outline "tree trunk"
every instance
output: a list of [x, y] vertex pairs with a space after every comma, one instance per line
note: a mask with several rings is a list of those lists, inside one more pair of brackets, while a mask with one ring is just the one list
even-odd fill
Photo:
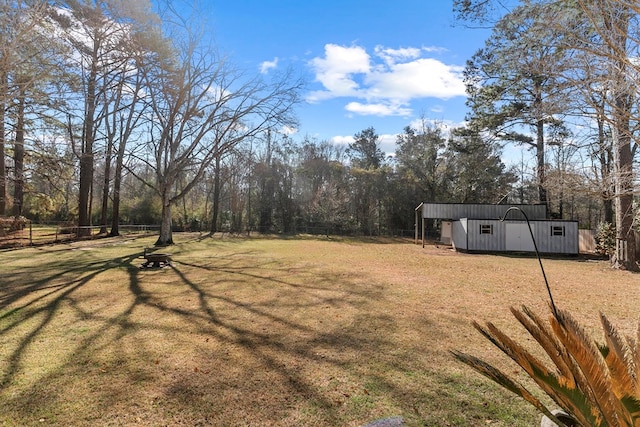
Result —
[[604, 216], [604, 222], [606, 222], [612, 224], [614, 223], [614, 205], [612, 200], [607, 198], [607, 199], [603, 200]]
[[117, 153], [114, 177], [113, 194], [112, 211], [110, 236], [114, 237], [119, 235], [119, 217], [120, 193], [122, 177], [124, 153], [126, 146], [126, 139], [121, 137]]
[[85, 103], [86, 102], [82, 136], [82, 148], [80, 160], [79, 184], [78, 223], [79, 227], [78, 234], [81, 236], [86, 236], [91, 234], [91, 230], [89, 229], [91, 216], [91, 189], [93, 181], [94, 156], [93, 152], [96, 100], [97, 75], [98, 71], [97, 68], [99, 43], [94, 39], [92, 62], [90, 71], [87, 82]]
[[5, 113], [6, 107], [7, 87], [8, 83], [7, 78], [7, 74], [0, 70], [0, 216], [6, 215], [7, 182], [6, 176], [5, 155]]
[[154, 246], [165, 246], [173, 244], [172, 235], [172, 217], [171, 204], [169, 200], [169, 197], [165, 194], [162, 201], [162, 217], [160, 229], [159, 237]]
[[597, 121], [598, 129], [598, 155], [601, 179], [602, 180], [601, 187], [602, 198], [604, 213], [604, 222], [614, 224], [614, 206], [612, 198], [612, 189], [609, 184], [612, 177], [612, 161], [611, 144], [608, 144], [605, 132], [605, 119], [604, 106], [598, 105], [598, 117]]
[[614, 60], [611, 75], [614, 84], [613, 97], [613, 113], [614, 143], [613, 152], [614, 162], [616, 222], [616, 251], [613, 261], [615, 267], [638, 272], [638, 266], [636, 262], [635, 239], [633, 227], [633, 157], [631, 147], [632, 138], [630, 125], [633, 107], [631, 90], [632, 84], [626, 56], [621, 57], [621, 52], [626, 52], [626, 46], [629, 36], [628, 32], [631, 10], [624, 6], [620, 6], [624, 9], [615, 14], [611, 21], [605, 18], [605, 25], [610, 32], [611, 48]]
[[547, 192], [545, 179], [545, 155], [544, 132], [544, 121], [539, 120], [536, 126], [537, 130], [536, 143], [537, 172], [539, 202], [548, 206]]
[[272, 153], [271, 138], [271, 133], [267, 132], [267, 141], [265, 160], [263, 164], [264, 166], [262, 173], [260, 185], [259, 212], [259, 229], [260, 233], [266, 233], [271, 231], [272, 225], [274, 190], [274, 177], [273, 166], [271, 160]]
[[107, 144], [105, 159], [104, 176], [103, 183], [102, 204], [101, 209], [100, 230], [100, 234], [107, 234], [108, 209], [109, 193], [109, 188], [111, 168], [111, 163], [113, 147], [113, 139], [109, 137]]
[[628, 122], [615, 123], [618, 127], [618, 132], [628, 132], [625, 134], [618, 134], [617, 140], [614, 148], [616, 151], [616, 196], [615, 201], [616, 233], [616, 253], [614, 263], [615, 267], [626, 269], [632, 271], [638, 271], [638, 266], [636, 262], [635, 234], [633, 228], [633, 173], [632, 169], [633, 159], [630, 147], [631, 143]]
[[14, 216], [18, 216], [22, 215], [24, 200], [24, 121], [25, 99], [25, 91], [22, 89], [19, 96], [17, 114], [17, 119], [15, 135], [14, 152], [14, 178], [14, 191], [13, 214]]
[[90, 195], [91, 184], [93, 177], [93, 154], [85, 152], [81, 154], [80, 163], [80, 172], [79, 176], [80, 182], [79, 188], [78, 217], [78, 223], [79, 227], [78, 234], [82, 236], [90, 235], [89, 225], [90, 227], [90, 211], [89, 213]]
[[221, 188], [220, 179], [220, 155], [217, 155], [215, 159], [214, 179], [212, 207], [211, 234], [214, 234], [218, 229], [218, 220], [220, 200], [220, 186]]

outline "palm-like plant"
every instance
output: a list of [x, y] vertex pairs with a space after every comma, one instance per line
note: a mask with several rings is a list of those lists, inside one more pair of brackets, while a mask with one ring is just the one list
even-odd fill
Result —
[[[534, 380], [537, 385], [582, 426], [640, 426], [640, 326], [636, 338], [622, 336], [602, 313], [601, 318], [606, 342], [602, 346], [592, 340], [581, 325], [566, 311], [556, 310], [549, 318], [548, 324], [524, 306], [521, 310], [511, 309], [514, 315], [548, 355], [554, 366], [550, 367], [489, 322], [485, 328], [474, 321], [474, 326], [488, 339], [516, 362]], [[499, 370], [474, 356], [454, 351], [453, 356], [529, 402], [558, 425], [564, 424], [538, 399], [524, 387]]]
[[[487, 323], [484, 327], [474, 321], [474, 327], [521, 367], [549, 397], [576, 421], [570, 425], [600, 427], [640, 427], [640, 323], [635, 337], [622, 336], [604, 314], [600, 314], [605, 339], [604, 344], [599, 344], [593, 340], [582, 326], [566, 311], [557, 310], [540, 258], [532, 231], [529, 225], [531, 235], [550, 299], [551, 313], [547, 322], [524, 306], [521, 310], [511, 309], [513, 314], [546, 353], [552, 365], [546, 364], [491, 323]], [[537, 398], [523, 386], [510, 378], [500, 370], [473, 356], [453, 350], [455, 357], [532, 404], [547, 417], [558, 425], [566, 425], [561, 419], [555, 415]], [[514, 209], [520, 210], [529, 224], [526, 214], [517, 207], [510, 207], [507, 212]]]

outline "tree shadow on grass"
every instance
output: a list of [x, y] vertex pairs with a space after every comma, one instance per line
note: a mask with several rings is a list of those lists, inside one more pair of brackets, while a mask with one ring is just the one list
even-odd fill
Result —
[[[276, 264], [253, 253], [237, 252], [191, 262], [176, 260], [170, 268], [145, 270], [138, 269], [139, 252], [131, 252], [112, 259], [100, 259], [84, 252], [46, 277], [47, 265], [41, 265], [13, 280], [14, 289], [2, 289], [0, 335], [4, 347], [0, 359], [7, 362], [1, 373], [0, 403], [5, 409], [0, 421], [16, 424], [38, 424], [41, 418], [51, 425], [121, 424], [135, 425], [357, 425], [378, 417], [400, 413], [416, 421], [425, 390], [391, 379], [426, 369], [410, 355], [425, 349], [417, 344], [400, 349], [393, 337], [404, 333], [390, 307], [384, 305], [385, 285], [356, 275], [314, 271], [298, 266]], [[427, 340], [445, 336], [434, 321], [428, 319], [414, 327], [430, 331]], [[56, 361], [43, 354], [49, 349]], [[40, 356], [46, 363], [38, 367]]]
[[[3, 284], [0, 290], [0, 337], [6, 336], [21, 328], [25, 324], [29, 324], [29, 330], [18, 340], [13, 349], [6, 357], [5, 365], [0, 378], [0, 390], [10, 383], [18, 372], [21, 364], [21, 358], [27, 348], [42, 334], [44, 329], [50, 324], [64, 301], [69, 300], [73, 293], [89, 283], [99, 274], [107, 271], [119, 265], [128, 265], [139, 255], [131, 254], [118, 259], [90, 261], [79, 256], [67, 269], [59, 269], [59, 265], [55, 260], [50, 263], [41, 263], [35, 268], [20, 274], [14, 274], [13, 281], [14, 285]], [[57, 273], [47, 276], [41, 273], [53, 270]], [[72, 276], [68, 281], [65, 276]]]

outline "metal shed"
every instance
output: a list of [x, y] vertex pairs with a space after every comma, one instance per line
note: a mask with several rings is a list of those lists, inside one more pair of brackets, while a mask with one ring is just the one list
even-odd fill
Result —
[[576, 221], [546, 220], [546, 206], [541, 204], [533, 205], [505, 205], [438, 203], [424, 203], [420, 204], [423, 220], [423, 247], [424, 245], [424, 219], [442, 219], [441, 238], [443, 242], [452, 244], [455, 250], [473, 252], [534, 252], [534, 247], [529, 228], [521, 212], [514, 210], [505, 215], [509, 208], [515, 206], [524, 211], [529, 219], [539, 252], [550, 254], [569, 254], [574, 255], [579, 253], [578, 223]]
[[[452, 223], [452, 234], [451, 243], [456, 250], [472, 252], [534, 252], [534, 244], [526, 221], [507, 220], [503, 221], [491, 219], [475, 219], [463, 218]], [[578, 238], [578, 223], [574, 221], [546, 220], [529, 221], [539, 253], [577, 255], [579, 251]]]

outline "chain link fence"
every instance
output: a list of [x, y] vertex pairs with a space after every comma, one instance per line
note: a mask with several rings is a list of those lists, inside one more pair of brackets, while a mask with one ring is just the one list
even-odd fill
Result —
[[[3, 225], [0, 229], [0, 248], [42, 245], [100, 237], [105, 235], [104, 230], [110, 228], [103, 226], [89, 226], [81, 227], [67, 223], [49, 224], [41, 224], [26, 220], [24, 224], [15, 225]], [[119, 225], [119, 235], [136, 234], [147, 234], [158, 233], [160, 225]]]

